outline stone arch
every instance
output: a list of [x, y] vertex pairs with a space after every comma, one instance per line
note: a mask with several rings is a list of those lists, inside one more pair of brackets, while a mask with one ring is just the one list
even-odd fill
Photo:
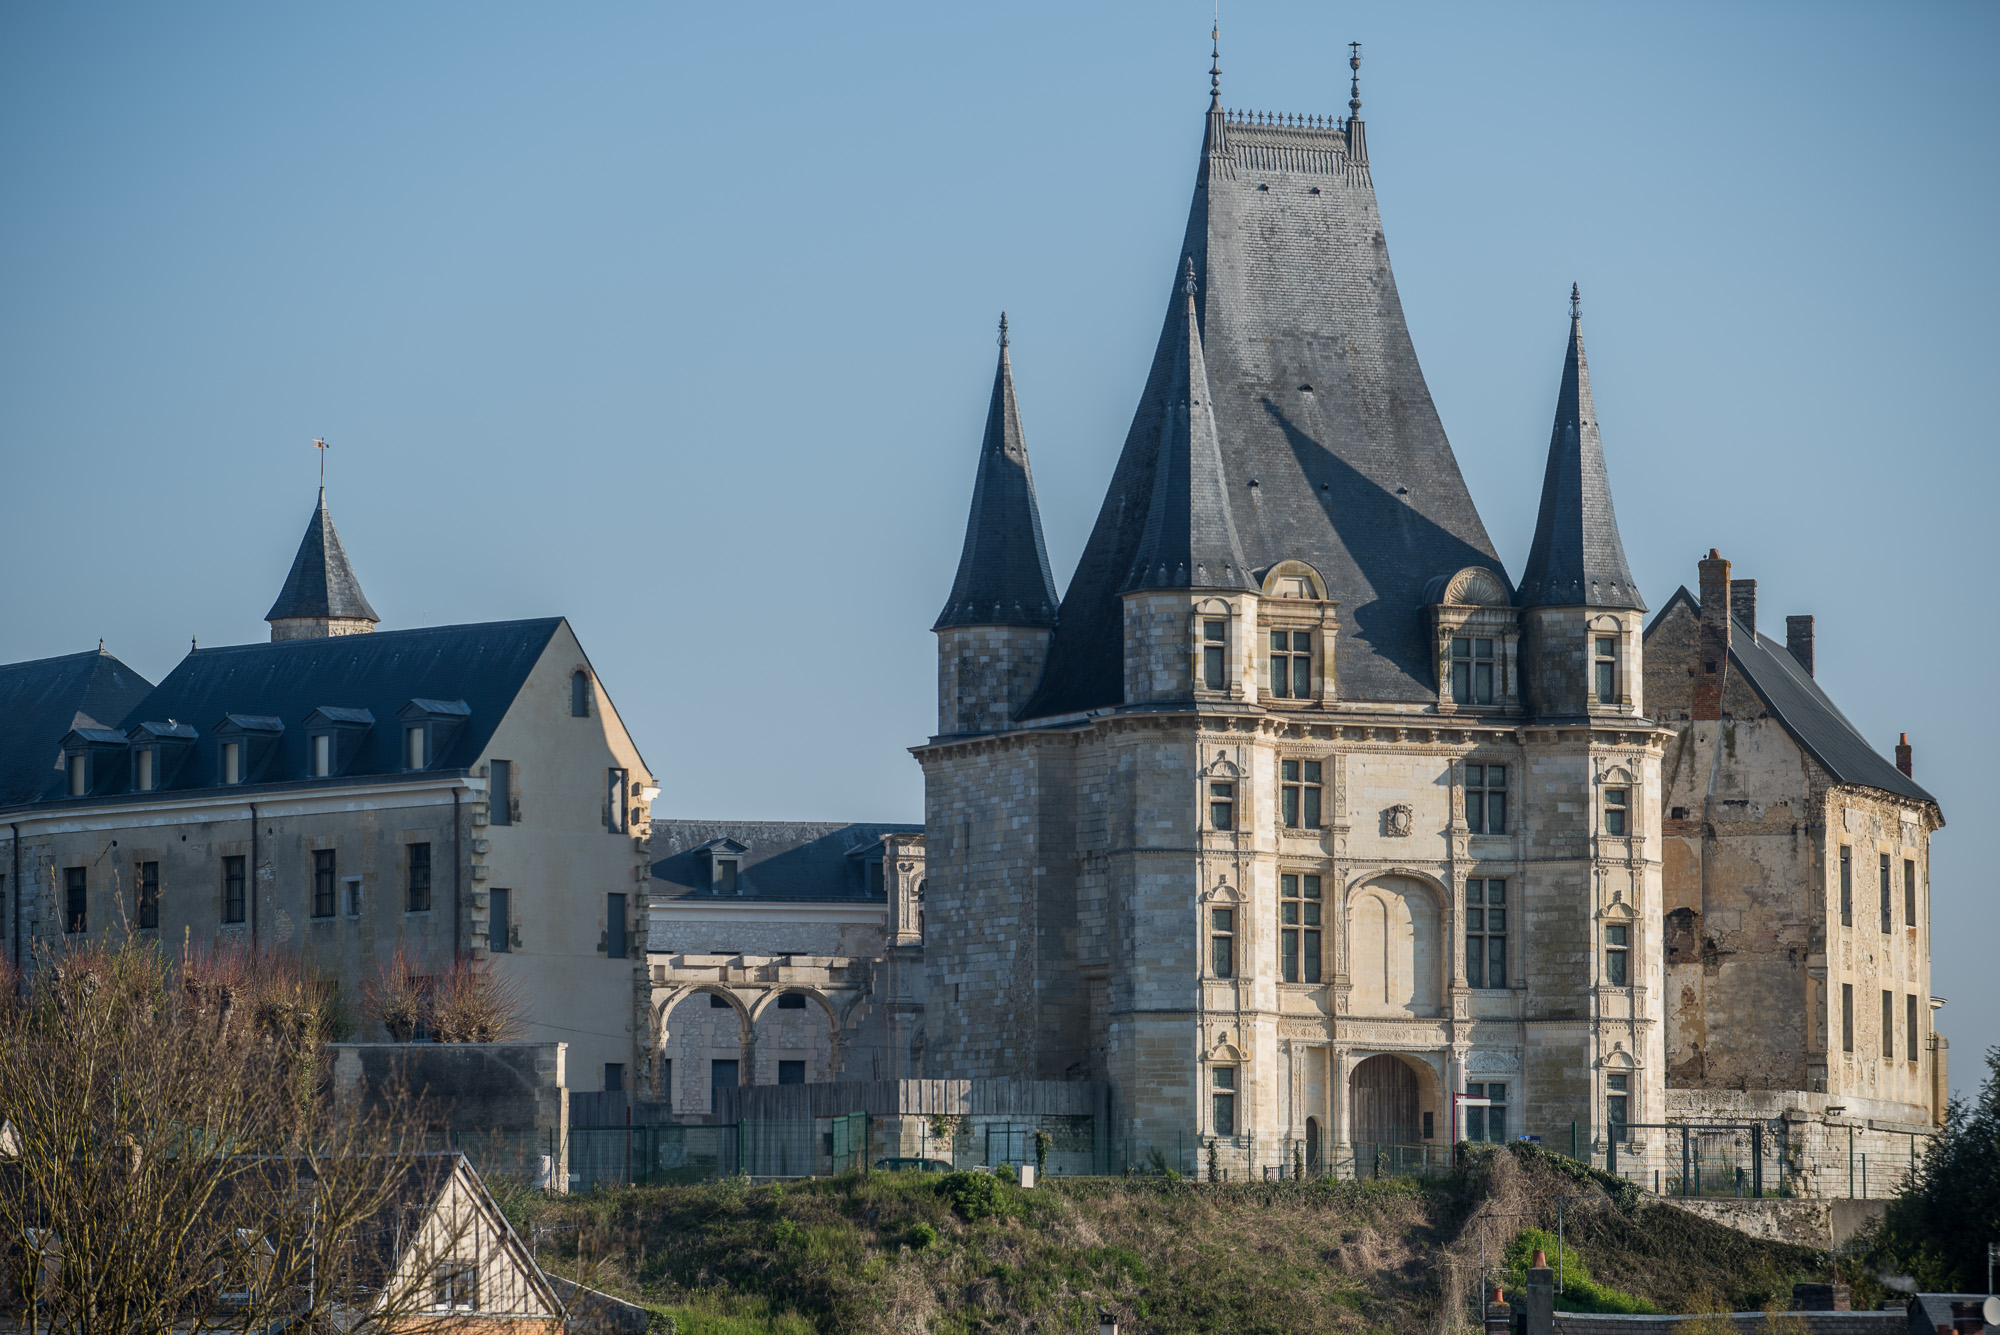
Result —
[[1301, 560], [1289, 559], [1276, 563], [1265, 572], [1260, 585], [1260, 593], [1265, 597], [1321, 600], [1325, 599], [1326, 581], [1315, 567]]
[[1435, 1016], [1442, 1013], [1445, 971], [1447, 967], [1445, 893], [1431, 877], [1400, 869], [1370, 876], [1349, 889], [1344, 913], [1348, 972], [1351, 980], [1350, 1009], [1357, 1015]]
[[1431, 1113], [1434, 1134], [1438, 1084], [1434, 1068], [1406, 1054], [1385, 1052], [1371, 1055], [1355, 1063], [1349, 1077], [1350, 1140], [1358, 1146], [1419, 1145], [1425, 1143], [1425, 1113]]
[[[759, 1085], [826, 1082], [835, 1078], [841, 1058], [841, 1019], [830, 998], [814, 987], [797, 985], [771, 988], [751, 1007], [755, 1068], [752, 1082]], [[809, 999], [805, 1007], [794, 1011], [780, 1007], [780, 999], [791, 994]]]
[[1427, 591], [1427, 601], [1433, 605], [1511, 607], [1513, 600], [1504, 576], [1483, 567], [1467, 567], [1450, 576], [1432, 581]]
[[[666, 1065], [657, 1068], [655, 1093], [676, 1113], [707, 1113], [712, 1107], [711, 1089], [717, 1076], [715, 1061], [736, 1061], [736, 1083], [749, 1084], [754, 1062], [754, 1031], [747, 1006], [733, 990], [718, 984], [697, 984], [673, 992], [659, 1004], [659, 1056]], [[710, 1002], [711, 997], [721, 997], [727, 1004], [728, 1018]]]

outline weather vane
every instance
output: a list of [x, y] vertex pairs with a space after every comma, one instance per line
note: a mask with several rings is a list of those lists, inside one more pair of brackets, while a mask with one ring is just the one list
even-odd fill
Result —
[[324, 452], [330, 448], [328, 442], [323, 438], [315, 438], [313, 442], [314, 448], [321, 452], [319, 456], [320, 462], [320, 485], [323, 491], [325, 476], [325, 461], [326, 457]]

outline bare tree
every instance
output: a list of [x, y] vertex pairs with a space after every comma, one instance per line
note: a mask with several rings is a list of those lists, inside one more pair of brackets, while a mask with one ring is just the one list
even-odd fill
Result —
[[362, 1014], [382, 1026], [394, 1042], [410, 1042], [422, 1037], [445, 1043], [490, 1043], [511, 1041], [526, 1030], [528, 1015], [524, 996], [514, 982], [470, 960], [458, 959], [436, 976], [419, 976], [406, 952], [399, 946], [363, 987]]

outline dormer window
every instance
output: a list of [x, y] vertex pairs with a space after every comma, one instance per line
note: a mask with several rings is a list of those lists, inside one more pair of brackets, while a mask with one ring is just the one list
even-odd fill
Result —
[[328, 733], [319, 733], [311, 737], [312, 754], [311, 775], [315, 777], [329, 777], [332, 773], [334, 752], [332, 735]]
[[470, 710], [464, 699], [448, 701], [428, 698], [413, 698], [397, 712], [404, 727], [402, 754], [405, 771], [419, 771], [430, 767], [448, 754], [459, 729], [469, 718]]
[[64, 791], [71, 797], [86, 797], [105, 790], [111, 780], [118, 761], [129, 748], [126, 734], [106, 729], [86, 727], [72, 730], [63, 738], [62, 747], [64, 758]]
[[212, 729], [219, 741], [215, 774], [220, 783], [231, 786], [250, 782], [282, 737], [284, 725], [278, 717], [228, 714]]
[[142, 722], [130, 730], [131, 758], [130, 776], [132, 791], [151, 792], [168, 786], [197, 738], [194, 728], [173, 720], [161, 722]]
[[1308, 631], [1273, 630], [1270, 634], [1270, 682], [1272, 695], [1277, 698], [1310, 699], [1313, 694], [1312, 671], [1312, 634]]
[[139, 749], [134, 752], [134, 791], [146, 792], [151, 791], [155, 788], [157, 751], [153, 748], [148, 747]]
[[78, 752], [68, 756], [68, 794], [73, 797], [81, 797], [88, 793], [88, 758], [86, 753]]
[[315, 778], [333, 777], [342, 773], [358, 753], [376, 719], [368, 709], [322, 705], [306, 718], [305, 725], [309, 739], [309, 775]]
[[405, 726], [405, 767], [410, 770], [421, 770], [427, 762], [425, 731], [421, 726]]
[[737, 895], [743, 892], [742, 862], [747, 846], [725, 836], [707, 842], [690, 851], [698, 867], [697, 878], [704, 870], [711, 894], [718, 895]]
[[1494, 641], [1488, 638], [1454, 637], [1451, 644], [1451, 674], [1453, 702], [1460, 705], [1491, 705], [1494, 701]]
[[739, 882], [740, 861], [734, 858], [717, 858], [715, 862], [713, 888], [717, 895], [736, 895], [740, 893]]
[[244, 772], [242, 743], [237, 741], [227, 741], [222, 744], [222, 782], [226, 785], [236, 785], [243, 782]]

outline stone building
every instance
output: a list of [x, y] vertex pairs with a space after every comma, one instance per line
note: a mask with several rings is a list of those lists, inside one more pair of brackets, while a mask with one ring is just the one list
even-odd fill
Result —
[[40, 951], [131, 932], [174, 948], [234, 945], [295, 950], [353, 999], [399, 950], [420, 974], [433, 975], [464, 959], [486, 963], [521, 989], [531, 1020], [526, 1039], [568, 1042], [568, 1068], [580, 1088], [617, 1087], [646, 1053], [647, 987], [640, 943], [652, 778], [568, 622], [555, 618], [381, 632], [341, 547], [322, 494], [270, 620], [272, 642], [193, 650], [157, 687], [98, 655], [0, 670], [0, 681], [42, 679], [44, 706], [30, 721], [9, 720], [7, 770], [33, 773], [0, 810], [0, 867], [8, 868], [14, 955], [32, 970]]
[[[939, 620], [939, 733], [914, 751], [925, 769], [929, 866], [925, 1075], [1109, 1080], [1119, 1135], [1158, 1145], [1216, 1142], [1223, 1163], [1266, 1167], [1387, 1144], [1427, 1145], [1528, 1134], [1599, 1156], [1612, 1139], [1643, 1155], [1635, 1124], [1664, 1122], [1686, 1062], [1703, 1060], [1680, 897], [1663, 902], [1663, 860], [1681, 855], [1686, 821], [1665, 815], [1663, 783], [1688, 784], [1686, 726], [1658, 720], [1643, 614], [1618, 533], [1574, 290], [1535, 536], [1516, 585], [1487, 537], [1430, 399], [1400, 310], [1371, 179], [1357, 87], [1346, 118], [1228, 113], [1212, 90], [1185, 239], [1151, 372], [1090, 540], [1060, 601], [1050, 579], [1004, 333], [959, 572]], [[1919, 849], [1937, 808], [1915, 785], [1883, 784], [1882, 763], [1856, 736], [1843, 817], [1875, 843]], [[1802, 1090], [1833, 1077], [1922, 1106], [1929, 1059], [1829, 1077], [1825, 1057], [1772, 1076]], [[1861, 969], [1800, 924], [1790, 969]], [[1741, 963], [1742, 982], [1709, 989], [1710, 1010], [1772, 1001]], [[1895, 937], [1901, 996], [1928, 997], [1914, 947]]]

